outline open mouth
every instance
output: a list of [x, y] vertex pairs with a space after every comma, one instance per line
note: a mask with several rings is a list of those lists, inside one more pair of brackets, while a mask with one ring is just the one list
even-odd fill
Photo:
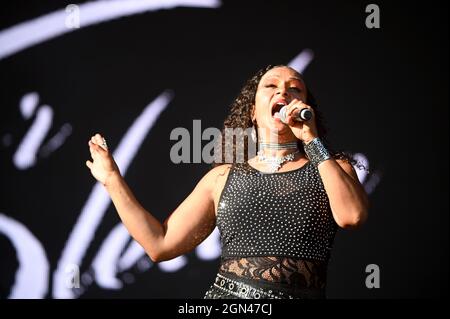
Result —
[[279, 113], [282, 107], [283, 107], [288, 104], [284, 102], [276, 102], [272, 107], [272, 117], [275, 118], [280, 118], [280, 113]]

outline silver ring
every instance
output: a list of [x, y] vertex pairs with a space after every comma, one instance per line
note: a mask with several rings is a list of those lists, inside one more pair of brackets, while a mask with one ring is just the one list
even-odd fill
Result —
[[108, 148], [105, 138], [103, 138], [103, 141], [101, 145], [102, 146], [106, 149], [108, 149]]

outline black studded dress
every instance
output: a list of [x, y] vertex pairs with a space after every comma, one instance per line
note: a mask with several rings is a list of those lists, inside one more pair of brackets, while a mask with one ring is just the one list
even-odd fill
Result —
[[332, 215], [327, 195], [317, 168], [310, 161], [297, 169], [285, 172], [268, 173], [260, 172], [246, 162], [232, 165], [218, 204], [217, 223], [220, 234], [222, 253], [219, 271], [213, 283], [205, 295], [206, 299], [226, 298], [233, 299], [276, 299], [299, 298], [311, 299], [324, 298], [328, 262], [337, 227]]

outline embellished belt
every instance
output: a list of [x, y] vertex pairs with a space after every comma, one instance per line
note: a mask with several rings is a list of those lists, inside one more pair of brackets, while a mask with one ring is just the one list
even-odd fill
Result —
[[215, 279], [214, 286], [219, 289], [235, 296], [239, 298], [246, 299], [294, 299], [294, 297], [279, 291], [275, 291], [256, 287], [226, 277], [218, 273]]

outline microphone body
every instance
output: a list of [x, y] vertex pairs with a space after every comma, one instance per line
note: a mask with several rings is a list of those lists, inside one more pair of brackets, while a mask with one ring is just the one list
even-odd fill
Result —
[[[293, 119], [296, 121], [307, 121], [312, 118], [312, 112], [307, 108], [302, 108], [295, 118]], [[284, 123], [286, 123], [287, 114], [286, 116], [287, 108], [287, 106], [283, 106], [280, 110], [279, 115], [280, 113], [280, 120]]]

